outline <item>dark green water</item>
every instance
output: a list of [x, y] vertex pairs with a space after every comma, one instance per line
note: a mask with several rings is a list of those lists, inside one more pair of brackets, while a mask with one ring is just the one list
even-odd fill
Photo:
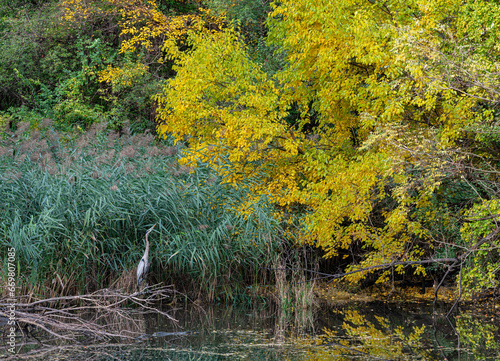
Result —
[[458, 310], [454, 317], [448, 319], [444, 316], [447, 307], [432, 314], [432, 308], [422, 305], [371, 303], [367, 304], [351, 304], [340, 307], [325, 307], [298, 312], [283, 313], [269, 307], [265, 308], [257, 307], [252, 308], [219, 306], [200, 308], [192, 306], [187, 310], [179, 310], [172, 314], [179, 321], [176, 327], [167, 319], [151, 315], [142, 316], [141, 321], [125, 327], [139, 327], [146, 335], [143, 341], [135, 343], [95, 345], [83, 347], [62, 347], [50, 350], [34, 359], [55, 360], [270, 360], [500, 360], [500, 337], [496, 308], [477, 310]]

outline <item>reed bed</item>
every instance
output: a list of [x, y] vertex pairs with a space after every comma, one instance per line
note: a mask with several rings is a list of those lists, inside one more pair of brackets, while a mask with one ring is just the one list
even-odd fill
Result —
[[[111, 132], [103, 126], [95, 126], [88, 131], [70, 135], [58, 133], [48, 120], [34, 129], [21, 122], [15, 131], [5, 132], [0, 148], [0, 257], [6, 270], [8, 248], [15, 247], [17, 282], [20, 294], [43, 296], [67, 295], [90, 292], [113, 285], [122, 274], [131, 274], [141, 257], [144, 249], [143, 235], [154, 223], [159, 224], [150, 235], [151, 276], [158, 282], [181, 281], [212, 299], [231, 296], [237, 287], [261, 280], [283, 246], [280, 227], [268, 199], [253, 203], [251, 215], [244, 215], [236, 210], [245, 202], [248, 190], [245, 186], [235, 189], [224, 184], [207, 168], [201, 167], [195, 171], [177, 164], [178, 147], [155, 139], [154, 135]], [[7, 282], [2, 275], [0, 282]]]

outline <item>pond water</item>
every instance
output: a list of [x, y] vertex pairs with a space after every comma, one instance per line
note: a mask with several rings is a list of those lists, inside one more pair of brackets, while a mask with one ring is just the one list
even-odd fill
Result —
[[439, 309], [433, 314], [432, 307], [424, 304], [390, 304], [379, 302], [375, 303], [349, 304], [338, 306], [318, 307], [314, 310], [280, 311], [270, 307], [257, 306], [251, 307], [212, 306], [203, 308], [195, 306], [175, 311], [172, 315], [179, 321], [176, 327], [171, 321], [156, 315], [145, 315], [141, 328], [146, 332], [143, 340], [137, 343], [96, 345], [83, 348], [59, 349], [48, 352], [45, 359], [90, 360], [291, 360], [500, 360], [500, 337], [498, 326], [497, 308], [493, 306], [486, 310], [459, 310], [449, 320], [445, 316], [449, 306]]

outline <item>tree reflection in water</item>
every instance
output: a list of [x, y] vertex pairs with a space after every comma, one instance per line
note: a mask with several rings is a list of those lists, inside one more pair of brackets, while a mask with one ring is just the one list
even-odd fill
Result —
[[382, 315], [369, 308], [348, 306], [337, 312], [339, 324], [337, 327], [324, 327], [322, 334], [309, 340], [311, 347], [308, 353], [307, 360], [351, 360], [355, 359], [394, 360], [498, 360], [500, 356], [499, 341], [500, 337], [498, 327], [495, 323], [493, 318], [486, 318], [484, 314], [480, 316], [474, 316], [467, 312], [458, 315], [455, 320], [430, 313], [414, 314], [409, 317], [402, 317], [394, 314]]

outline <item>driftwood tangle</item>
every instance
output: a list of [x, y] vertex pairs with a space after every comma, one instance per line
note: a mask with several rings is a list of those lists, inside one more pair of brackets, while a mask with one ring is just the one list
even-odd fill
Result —
[[[171, 299], [174, 293], [173, 288], [169, 286], [154, 285], [144, 289], [140, 292], [129, 294], [119, 290], [103, 289], [90, 294], [49, 298], [26, 303], [15, 303], [16, 346], [20, 346], [25, 343], [30, 344], [39, 343], [39, 350], [25, 354], [27, 359], [54, 347], [66, 347], [63, 345], [83, 345], [95, 343], [124, 342], [137, 342], [145, 330], [138, 316], [142, 313], [154, 313], [163, 315], [172, 321], [177, 322], [169, 313], [159, 309], [157, 304]], [[8, 308], [12, 304], [0, 302], [0, 317], [8, 318]], [[3, 354], [7, 346], [0, 345], [0, 354]]]

